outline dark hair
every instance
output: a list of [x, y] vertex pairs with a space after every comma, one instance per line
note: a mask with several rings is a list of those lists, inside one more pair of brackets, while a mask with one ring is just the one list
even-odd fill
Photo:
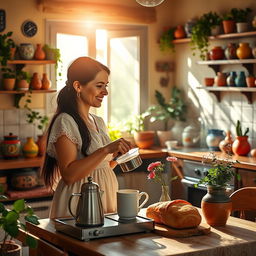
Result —
[[[57, 98], [57, 110], [55, 114], [52, 119], [47, 132], [47, 145], [53, 124], [57, 117], [62, 113], [66, 113], [70, 115], [74, 119], [78, 126], [79, 131], [82, 139], [82, 146], [81, 150], [83, 155], [86, 156], [87, 154], [86, 152], [90, 145], [91, 141], [90, 133], [86, 125], [80, 115], [78, 109], [77, 99], [77, 95], [76, 91], [73, 86], [73, 82], [77, 81], [83, 86], [84, 86], [94, 79], [98, 72], [104, 70], [110, 75], [110, 70], [106, 66], [95, 60], [89, 57], [79, 57], [68, 67], [66, 86], [62, 89], [60, 91]], [[45, 160], [42, 169], [42, 176], [44, 180], [46, 186], [50, 186], [52, 189], [60, 174], [56, 159], [50, 156], [46, 152]]]

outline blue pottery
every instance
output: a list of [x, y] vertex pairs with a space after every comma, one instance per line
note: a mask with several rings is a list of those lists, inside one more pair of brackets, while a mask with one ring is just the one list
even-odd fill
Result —
[[213, 151], [220, 151], [219, 144], [224, 138], [225, 137], [224, 132], [223, 130], [215, 129], [209, 129], [206, 138], [206, 143], [209, 149]]
[[245, 73], [244, 71], [240, 71], [240, 72], [236, 78], [235, 81], [235, 85], [238, 87], [247, 87]]

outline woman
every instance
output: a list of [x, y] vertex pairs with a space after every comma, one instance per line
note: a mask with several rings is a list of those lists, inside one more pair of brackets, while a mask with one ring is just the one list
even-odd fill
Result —
[[[76, 192], [80, 192], [82, 183], [87, 182], [87, 176], [92, 176], [94, 181], [99, 184], [100, 189], [104, 191], [102, 198], [104, 213], [116, 212], [116, 192], [118, 188], [117, 180], [112, 168], [116, 165], [110, 160], [118, 154], [123, 154], [127, 152], [131, 149], [131, 144], [122, 138], [113, 142], [110, 141], [103, 119], [95, 115], [89, 113], [91, 107], [100, 107], [104, 97], [108, 95], [107, 86], [110, 72], [108, 68], [92, 58], [86, 57], [80, 57], [73, 62], [68, 69], [66, 86], [59, 92], [57, 100], [57, 110], [52, 120], [48, 130], [47, 151], [42, 173], [46, 185], [54, 189], [59, 178], [60, 178], [56, 189], [54, 195], [50, 214], [50, 218], [62, 217], [70, 215], [68, 208], [68, 200], [72, 193]], [[75, 202], [72, 207], [75, 213]]]

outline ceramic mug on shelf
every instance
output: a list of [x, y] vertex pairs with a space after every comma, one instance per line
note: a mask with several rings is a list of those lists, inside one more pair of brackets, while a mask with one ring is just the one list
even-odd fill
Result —
[[[129, 189], [122, 189], [117, 191], [117, 213], [120, 219], [130, 220], [136, 218], [137, 215], [140, 209], [145, 205], [149, 198], [149, 195], [145, 192], [139, 192], [139, 190]], [[140, 201], [143, 196], [145, 196], [144, 202], [140, 203]]]

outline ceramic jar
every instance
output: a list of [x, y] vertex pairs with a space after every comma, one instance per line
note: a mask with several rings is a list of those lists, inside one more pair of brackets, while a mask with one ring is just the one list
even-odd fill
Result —
[[230, 198], [227, 193], [226, 188], [227, 187], [207, 186], [207, 193], [202, 199], [201, 204], [201, 208], [206, 221], [210, 226], [225, 226], [228, 219], [231, 213], [232, 205], [231, 199]]
[[134, 133], [134, 139], [137, 146], [141, 149], [146, 149], [152, 147], [154, 143], [154, 138], [155, 132], [153, 131], [139, 131]]
[[250, 48], [249, 43], [239, 43], [239, 46], [236, 51], [237, 57], [240, 59], [247, 59], [251, 58], [252, 53], [252, 49]]
[[45, 73], [43, 73], [42, 81], [42, 85], [41, 89], [46, 90], [48, 90], [51, 86], [51, 82], [48, 78], [47, 74]]
[[31, 80], [30, 85], [32, 89], [37, 90], [41, 89], [42, 85], [42, 82], [40, 78], [39, 77], [38, 73], [36, 71], [35, 74], [34, 72]]
[[247, 87], [255, 87], [255, 77], [251, 75], [250, 75], [246, 77], [246, 81]]
[[174, 37], [177, 39], [185, 38], [186, 36], [186, 34], [183, 26], [179, 25], [178, 25], [175, 30], [174, 33]]
[[197, 19], [192, 19], [188, 20], [185, 24], [185, 27], [184, 27], [187, 37], [191, 37], [192, 30], [195, 25], [197, 21]]
[[224, 132], [223, 130], [215, 129], [209, 129], [206, 138], [206, 143], [209, 149], [215, 151], [219, 151], [219, 144], [224, 138]]
[[246, 81], [245, 73], [244, 71], [240, 71], [240, 72], [236, 78], [235, 79], [235, 85], [238, 87], [245, 87], [247, 86]]
[[22, 91], [27, 91], [29, 88], [29, 82], [28, 84], [27, 80], [23, 79], [21, 80], [17, 80], [16, 86], [17, 90]]
[[210, 59], [213, 60], [219, 60], [224, 59], [224, 51], [220, 46], [216, 46], [210, 50]]
[[222, 152], [230, 155], [232, 154], [232, 146], [233, 142], [231, 134], [232, 133], [228, 130], [226, 133], [226, 135], [225, 139], [220, 142], [219, 147]]
[[237, 47], [235, 43], [229, 43], [226, 49], [225, 48], [225, 53], [224, 51], [226, 59], [237, 59], [237, 55], [236, 53]]
[[200, 137], [200, 130], [195, 127], [191, 125], [189, 126], [188, 126], [183, 130], [182, 137], [182, 144], [186, 147], [191, 147], [196, 146], [199, 141]]
[[236, 87], [235, 80], [237, 76], [235, 71], [231, 71], [228, 77], [227, 78], [227, 86], [234, 87], [235, 85]]
[[226, 86], [227, 85], [227, 81], [226, 81], [227, 79], [226, 74], [221, 72], [217, 72], [217, 76], [215, 78], [215, 84], [220, 87], [222, 86]]
[[237, 22], [236, 25], [237, 33], [241, 33], [246, 32], [249, 30], [249, 24], [246, 22]]
[[34, 59], [39, 60], [44, 60], [46, 57], [46, 55], [43, 49], [42, 50], [42, 46], [41, 44], [37, 44], [36, 47], [36, 49], [34, 55]]
[[11, 133], [8, 134], [10, 135], [4, 136], [4, 140], [1, 144], [2, 152], [4, 158], [7, 159], [11, 159], [19, 157], [20, 155], [21, 142], [20, 141], [18, 138], [18, 136], [14, 135]]
[[237, 136], [235, 140], [232, 145], [232, 150], [235, 155], [244, 156], [248, 155], [248, 154], [250, 151], [251, 147], [249, 142], [248, 141], [248, 136]]
[[28, 137], [26, 142], [23, 147], [22, 152], [23, 150], [23, 155], [27, 158], [32, 158], [37, 156], [38, 154], [39, 149], [37, 144], [35, 143], [33, 138], [32, 137]]
[[32, 44], [28, 43], [23, 43], [25, 44], [20, 44], [19, 49], [19, 54], [21, 59], [25, 60], [29, 60], [33, 59], [35, 51], [34, 46]]
[[11, 185], [13, 189], [20, 190], [27, 190], [36, 187], [38, 184], [38, 178], [37, 171], [31, 168], [25, 168], [11, 174]]

